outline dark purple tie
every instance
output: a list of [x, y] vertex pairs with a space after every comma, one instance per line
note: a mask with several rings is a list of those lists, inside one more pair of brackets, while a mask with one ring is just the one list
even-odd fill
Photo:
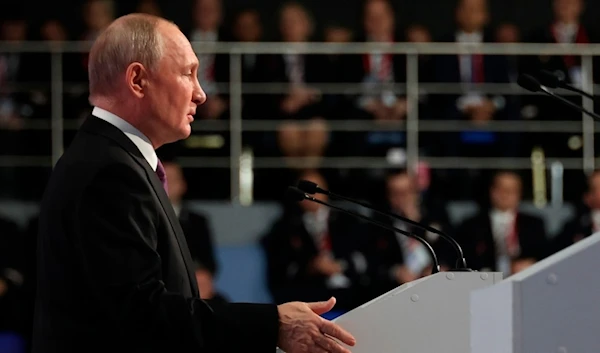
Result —
[[165, 170], [163, 165], [161, 161], [159, 160], [158, 160], [156, 172], [157, 175], [162, 184], [164, 189], [168, 196], [168, 189], [167, 178]]

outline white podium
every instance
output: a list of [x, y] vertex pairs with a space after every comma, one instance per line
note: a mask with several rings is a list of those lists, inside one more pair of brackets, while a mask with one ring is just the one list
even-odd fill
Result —
[[354, 353], [393, 353], [397, 352], [408, 353], [464, 353], [469, 352], [471, 323], [470, 325], [469, 304], [470, 292], [494, 285], [502, 280], [502, 273], [480, 272], [441, 272], [400, 286], [335, 319], [335, 322], [353, 334], [357, 341], [357, 346], [349, 348]]
[[523, 271], [508, 278], [494, 286], [475, 291], [471, 295], [471, 353], [600, 353], [600, 232], [595, 234], [539, 262]]

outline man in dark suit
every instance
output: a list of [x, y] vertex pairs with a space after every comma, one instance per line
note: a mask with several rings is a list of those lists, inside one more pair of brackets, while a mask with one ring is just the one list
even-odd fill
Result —
[[191, 258], [184, 235], [167, 195], [165, 171], [155, 152], [160, 146], [188, 137], [197, 105], [205, 103], [206, 97], [197, 79], [198, 60], [188, 40], [173, 23], [149, 15], [132, 14], [117, 19], [96, 39], [89, 58], [90, 103], [96, 107], [54, 169], [42, 202], [39, 220], [38, 286], [33, 334], [33, 352], [197, 352], [272, 351], [277, 345], [289, 353], [318, 349], [334, 352], [348, 352], [326, 334], [353, 345], [355, 339], [336, 325], [318, 316], [332, 308], [336, 300], [318, 303], [288, 303], [280, 305], [236, 304], [214, 306], [200, 299]]
[[[269, 288], [276, 302], [284, 302], [292, 300], [319, 300], [334, 295], [339, 299], [339, 309], [344, 311], [353, 309], [366, 301], [362, 296], [364, 281], [366, 277], [367, 264], [361, 248], [361, 240], [364, 236], [362, 224], [352, 217], [335, 212], [330, 212], [330, 208], [305, 200], [299, 204], [295, 203], [274, 224], [271, 230], [261, 241], [267, 257], [267, 274]], [[309, 180], [325, 188], [327, 184], [320, 172], [308, 171], [301, 175], [300, 180]], [[327, 202], [327, 195], [317, 195], [320, 200]]]
[[522, 182], [519, 176], [513, 172], [500, 172], [495, 175], [490, 190], [491, 209], [480, 212], [460, 225], [456, 232], [457, 239], [463, 247], [467, 259], [471, 268], [475, 270], [494, 271], [504, 272], [505, 276], [513, 274], [544, 258], [547, 247], [547, 239], [543, 219], [523, 212], [518, 209], [521, 199]]
[[566, 248], [587, 237], [599, 231], [600, 231], [600, 170], [595, 170], [588, 178], [587, 185], [587, 189], [583, 196], [583, 205], [576, 215], [565, 224], [559, 234], [550, 240], [548, 255], [551, 255]]
[[189, 206], [184, 203], [183, 198], [187, 190], [187, 183], [184, 177], [182, 169], [176, 162], [172, 161], [163, 163], [168, 181], [168, 195], [175, 212], [179, 220], [186, 239], [195, 268], [195, 275], [202, 299], [210, 299], [224, 301], [224, 297], [216, 292], [214, 286], [214, 278], [217, 273], [218, 268], [215, 256], [212, 236], [208, 218], [201, 213], [191, 210]]

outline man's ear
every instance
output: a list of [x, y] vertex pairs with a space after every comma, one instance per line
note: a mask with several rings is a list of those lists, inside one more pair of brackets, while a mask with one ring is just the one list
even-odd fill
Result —
[[148, 72], [144, 66], [140, 63], [135, 62], [129, 65], [126, 71], [126, 81], [127, 87], [136, 97], [142, 98], [145, 94], [145, 90], [147, 86], [148, 80]]

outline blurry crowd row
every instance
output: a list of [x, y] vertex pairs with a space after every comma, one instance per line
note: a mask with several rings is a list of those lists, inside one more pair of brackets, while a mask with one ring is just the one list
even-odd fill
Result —
[[[312, 157], [311, 170], [326, 167], [319, 157], [373, 157], [399, 164], [405, 162], [407, 137], [404, 128], [388, 129], [385, 124], [404, 120], [410, 108], [405, 95], [389, 88], [390, 83], [406, 82], [406, 56], [372, 53], [361, 55], [242, 55], [242, 75], [244, 83], [282, 83], [280, 94], [244, 93], [242, 114], [244, 120], [268, 120], [276, 127], [270, 132], [244, 131], [243, 144], [251, 147], [257, 157], [280, 157], [282, 168], [256, 170], [255, 199], [280, 198], [284, 186], [306, 167], [298, 164], [298, 157]], [[457, 94], [446, 95], [421, 93], [419, 104], [419, 120], [460, 121], [482, 129], [453, 132], [421, 132], [419, 136], [420, 153], [425, 156], [498, 157], [529, 157], [533, 147], [540, 146], [548, 157], [582, 157], [582, 133], [533, 133], [495, 132], [484, 128], [492, 120], [580, 120], [582, 116], [542, 96], [498, 95], [475, 90], [464, 83], [510, 83], [520, 71], [533, 72], [543, 69], [559, 73], [576, 86], [582, 82], [581, 59], [573, 56], [538, 56], [516, 57], [471, 55], [419, 56], [419, 82], [456, 83]], [[554, 17], [546, 26], [530, 33], [520, 33], [519, 28], [509, 23], [491, 29], [487, 0], [459, 0], [454, 14], [456, 26], [440, 38], [432, 38], [426, 26], [396, 24], [395, 8], [389, 0], [365, 0], [360, 28], [348, 28], [335, 24], [323, 24], [324, 33], [316, 33], [311, 14], [299, 3], [292, 2], [282, 5], [277, 15], [279, 26], [275, 31], [282, 42], [302, 42], [321, 38], [328, 42], [426, 42], [430, 41], [471, 42], [593, 43], [597, 39], [592, 30], [580, 21], [584, 9], [583, 0], [552, 0]], [[28, 121], [49, 119], [51, 112], [49, 55], [36, 53], [0, 54], [0, 128], [0, 152], [6, 155], [50, 155], [50, 135], [47, 131], [25, 130]], [[190, 13], [194, 27], [181, 29], [195, 42], [259, 42], [267, 30], [255, 9], [240, 10], [232, 16], [231, 26], [225, 26], [223, 5], [220, 0], [195, 0]], [[82, 33], [68, 33], [60, 21], [48, 19], [38, 26], [28, 22], [27, 15], [3, 22], [0, 39], [17, 42], [35, 39], [47, 41], [92, 40], [118, 15], [115, 2], [110, 0], [88, 0], [84, 6], [83, 19], [87, 28]], [[196, 121], [226, 121], [230, 117], [228, 92], [217, 84], [230, 81], [228, 55], [201, 54], [200, 81], [209, 98], [197, 113]], [[63, 76], [66, 83], [63, 114], [68, 121], [77, 122], [88, 114], [86, 54], [64, 54]], [[196, 128], [191, 138], [164, 148], [166, 155], [182, 157], [231, 157], [229, 131], [206, 131]], [[481, 193], [474, 185], [482, 185], [482, 171], [436, 170], [431, 173], [432, 187], [440, 199], [470, 199]], [[229, 199], [230, 172], [226, 169], [186, 169], [186, 175], [195, 181], [190, 187], [190, 197], [198, 199]], [[47, 174], [31, 169], [12, 171], [2, 167], [0, 174], [6, 193], [30, 192], [32, 185], [43, 185]], [[355, 185], [361, 181], [381, 180], [382, 170], [330, 169], [326, 170], [337, 184]], [[374, 131], [331, 131], [331, 122], [374, 121]], [[580, 196], [580, 171], [566, 171], [566, 200], [577, 200]], [[318, 83], [336, 83], [359, 88], [352, 94], [324, 91]], [[141, 0], [137, 11], [160, 14], [161, 10], [153, 0]], [[529, 186], [527, 181], [524, 188], [529, 196]], [[66, 144], [73, 134], [66, 133]], [[532, 179], [525, 173], [524, 181]]]
[[[284, 204], [283, 211], [260, 240], [266, 259], [266, 279], [273, 299], [278, 303], [297, 300], [318, 301], [333, 295], [337, 298], [336, 310], [347, 311], [399, 285], [432, 273], [432, 259], [423, 245], [401, 234], [382, 230], [312, 202]], [[586, 207], [564, 225], [558, 235], [550, 236], [547, 232], [544, 220], [521, 210], [522, 180], [512, 170], [495, 173], [487, 193], [489, 203], [476, 214], [457, 224], [451, 224], [445, 210], [421, 193], [415, 179], [403, 170], [396, 170], [386, 175], [381, 195], [382, 203], [379, 207], [447, 233], [461, 243], [469, 268], [481, 271], [500, 271], [506, 277], [600, 230], [600, 171], [591, 175], [583, 201]], [[36, 284], [36, 259], [35, 250], [37, 219], [33, 218], [23, 232], [8, 220], [0, 220], [0, 331], [18, 332], [27, 339], [30, 332]], [[183, 198], [189, 188], [181, 168], [176, 162], [164, 162], [167, 175], [169, 196], [184, 231], [196, 268], [196, 276], [202, 298], [223, 301], [229, 300], [215, 289], [214, 280], [219, 274], [219, 263], [216, 258], [210, 217], [191, 209]], [[442, 270], [456, 268], [456, 254], [448, 243], [434, 234], [386, 217], [380, 217], [383, 223], [414, 233], [428, 240], [437, 254]], [[317, 172], [303, 172], [301, 177], [327, 188], [327, 180]], [[238, 265], [236, 276], [248, 276], [248, 270]], [[326, 196], [320, 195], [320, 200], [327, 201]]]

